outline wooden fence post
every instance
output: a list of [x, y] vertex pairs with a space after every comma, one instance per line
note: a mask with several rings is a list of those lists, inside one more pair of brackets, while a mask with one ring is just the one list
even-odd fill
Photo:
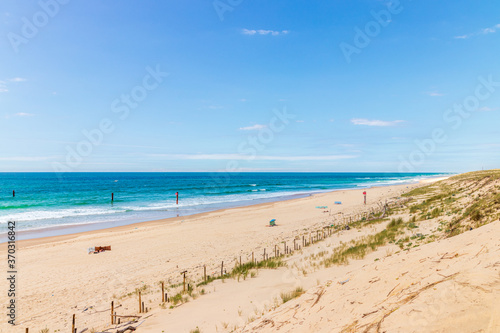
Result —
[[204, 281], [206, 282], [207, 281], [206, 270], [206, 265], [204, 265]]
[[114, 319], [115, 319], [113, 315], [114, 313], [114, 301], [112, 301], [111, 304], [111, 325], [115, 324], [114, 323]]
[[186, 276], [187, 270], [180, 273], [181, 274], [183, 275], [183, 292], [187, 291], [186, 290]]
[[162, 296], [162, 303], [166, 302], [165, 301], [164, 285], [164, 282], [161, 282]]
[[264, 248], [263, 255], [263, 261], [267, 260], [266, 259], [265, 256], [266, 258], [266, 248]]
[[142, 305], [141, 298], [141, 294], [140, 290], [138, 294], [139, 298], [139, 313], [142, 313]]
[[73, 314], [72, 319], [72, 333], [74, 333], [75, 329], [75, 314]]

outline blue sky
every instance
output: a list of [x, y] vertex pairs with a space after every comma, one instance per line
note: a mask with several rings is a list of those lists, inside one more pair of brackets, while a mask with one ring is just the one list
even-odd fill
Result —
[[499, 167], [500, 79], [500, 3], [496, 1], [361, 1], [225, 0], [187, 1], [3, 0], [0, 8], [0, 171], [430, 171], [457, 172]]

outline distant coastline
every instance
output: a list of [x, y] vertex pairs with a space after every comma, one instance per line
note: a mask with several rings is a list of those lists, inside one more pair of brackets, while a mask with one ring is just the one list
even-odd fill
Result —
[[[370, 183], [371, 177], [361, 177], [369, 175], [380, 177], [381, 173], [353, 173], [354, 178], [361, 178], [362, 182], [345, 184], [345, 187], [340, 187], [333, 189], [314, 189], [300, 193], [281, 191], [275, 196], [256, 198], [248, 198], [242, 197], [241, 200], [235, 201], [220, 202], [216, 204], [208, 205], [201, 204], [196, 207], [187, 207], [183, 206], [166, 209], [134, 211], [129, 211], [124, 214], [117, 214], [111, 215], [109, 220], [102, 221], [99, 217], [90, 215], [86, 221], [78, 223], [66, 223], [43, 225], [35, 228], [23, 229], [22, 222], [17, 224], [22, 227], [18, 231], [19, 239], [24, 240], [65, 235], [124, 226], [137, 223], [182, 217], [200, 214], [233, 208], [250, 206], [295, 199], [310, 196], [315, 194], [363, 188], [370, 188], [382, 186], [388, 186], [396, 184], [413, 184], [425, 180], [433, 181], [433, 179], [443, 177], [444, 174], [413, 174], [399, 178], [392, 176], [380, 179], [375, 179]], [[6, 242], [7, 238], [6, 232], [0, 233], [0, 243]], [[332, 175], [338, 176], [340, 175], [344, 176], [347, 174], [332, 173]], [[258, 188], [257, 184], [250, 184], [254, 187]], [[116, 173], [110, 178], [116, 178]], [[7, 210], [3, 208], [3, 213]]]

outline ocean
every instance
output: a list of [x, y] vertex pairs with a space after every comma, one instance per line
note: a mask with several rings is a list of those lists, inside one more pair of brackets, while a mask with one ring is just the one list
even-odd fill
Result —
[[[7, 221], [15, 221], [19, 239], [35, 238], [104, 228], [132, 223], [193, 214], [221, 209], [306, 196], [315, 193], [344, 189], [349, 189], [396, 184], [413, 183], [425, 178], [443, 175], [435, 173], [413, 173], [409, 174], [391, 173], [68, 173], [60, 180], [55, 173], [0, 173], [0, 242], [6, 242]], [[179, 192], [179, 203], [176, 205], [176, 192]], [[110, 201], [113, 192], [115, 201]]]

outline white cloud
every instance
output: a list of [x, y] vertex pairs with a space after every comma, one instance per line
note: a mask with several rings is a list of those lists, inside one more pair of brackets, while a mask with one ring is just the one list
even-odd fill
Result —
[[479, 32], [456, 36], [453, 38], [458, 39], [466, 39], [474, 36], [481, 35], [489, 34], [497, 32], [497, 30], [500, 30], [500, 24], [497, 24], [493, 26], [488, 28], [484, 28], [479, 31]]
[[242, 29], [242, 34], [249, 35], [254, 35], [258, 34], [259, 35], [273, 35], [271, 36], [285, 35], [289, 33], [289, 31], [287, 30], [278, 31], [270, 30], [258, 29], [260, 30], [248, 29]]
[[247, 155], [233, 154], [152, 154], [148, 156], [155, 157], [160, 157], [168, 159], [177, 160], [255, 160], [278, 161], [328, 161], [344, 159], [350, 159], [355, 158], [358, 156], [350, 155], [327, 155], [305, 156], [281, 156], [259, 155], [254, 158], [250, 158], [252, 157]]
[[14, 82], [23, 82], [27, 81], [27, 79], [18, 77], [10, 79], [9, 80], [9, 81]]
[[266, 127], [266, 125], [258, 124], [254, 124], [256, 125], [245, 127], [238, 128], [241, 130], [247, 131], [252, 130], [258, 130], [262, 129]]
[[297, 123], [304, 123], [304, 120], [296, 120]]
[[375, 126], [382, 127], [395, 126], [400, 123], [405, 122], [402, 120], [389, 121], [377, 120], [372, 120], [361, 118], [355, 118], [350, 121], [355, 125]]
[[242, 32], [243, 34], [248, 35], [254, 35], [258, 32], [255, 30], [243, 29]]
[[23, 117], [29, 117], [34, 116], [34, 114], [21, 112], [19, 113], [14, 114], [14, 116]]

